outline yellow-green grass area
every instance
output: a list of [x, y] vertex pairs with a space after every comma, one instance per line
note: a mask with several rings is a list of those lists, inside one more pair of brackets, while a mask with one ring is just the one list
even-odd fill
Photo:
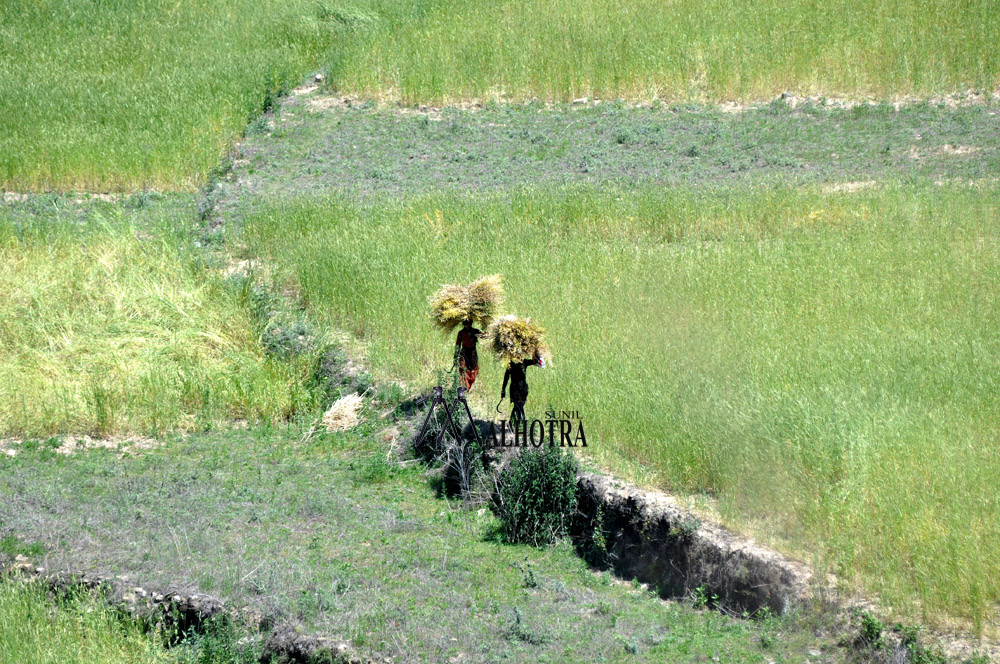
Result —
[[0, 661], [39, 664], [71, 663], [78, 664], [158, 664], [179, 661], [176, 656], [168, 652], [155, 633], [150, 633], [135, 621], [124, 620], [96, 597], [83, 593], [71, 593], [54, 602], [42, 582], [0, 578]]
[[437, 103], [472, 98], [569, 100], [584, 96], [608, 99], [702, 101], [769, 99], [786, 89], [801, 94], [892, 97], [900, 95], [931, 95], [975, 88], [991, 92], [1000, 82], [1000, 14], [991, 0], [944, 3], [927, 0], [767, 0], [731, 2], [724, 0], [514, 0], [494, 2], [471, 0], [424, 0], [408, 3], [376, 0], [343, 5], [343, 20], [350, 29], [329, 58], [330, 82], [337, 90], [410, 103]]
[[154, 434], [166, 430], [202, 429], [230, 419], [273, 420], [288, 417], [309, 400], [303, 377], [308, 374], [307, 360], [284, 361], [266, 352], [261, 343], [262, 325], [246, 302], [251, 296], [248, 283], [224, 279], [222, 272], [206, 263], [183, 230], [173, 208], [134, 215], [118, 204], [93, 207], [85, 218], [64, 207], [62, 212], [24, 215], [11, 206], [0, 208], [0, 399], [0, 437], [25, 437], [68, 433], [101, 435]]
[[263, 3], [246, 0], [101, 0], [12, 0], [0, 3], [0, 189], [23, 191], [86, 189], [100, 191], [132, 190], [141, 188], [188, 189], [200, 186], [250, 120], [261, 112], [278, 91], [298, 83], [335, 40], [338, 23], [315, 0], [285, 0]]
[[205, 634], [167, 634], [159, 625], [155, 626], [108, 603], [100, 593], [78, 588], [52, 590], [41, 580], [4, 576], [0, 580], [0, 662], [36, 664], [249, 664], [258, 650], [255, 642], [239, 644], [236, 639], [244, 634], [233, 623], [209, 622]]
[[[276, 200], [246, 221], [243, 241], [297, 287], [318, 320], [350, 330], [365, 343], [375, 371], [430, 384], [450, 362], [454, 339], [441, 337], [429, 321], [426, 297], [442, 283], [464, 283], [483, 274], [502, 273], [509, 296], [508, 312], [534, 317], [546, 326], [554, 355], [553, 367], [529, 370], [528, 417], [543, 419], [547, 407], [581, 412], [591, 460], [648, 486], [715, 495], [724, 520], [868, 589], [901, 616], [963, 619], [987, 630], [1000, 595], [1000, 572], [988, 554], [1000, 547], [1000, 462], [997, 401], [1000, 396], [1000, 192], [995, 185], [973, 187], [890, 184], [863, 192], [826, 194], [810, 189], [738, 188], [526, 191], [472, 196], [440, 195], [355, 206], [332, 199]], [[471, 394], [480, 414], [493, 418], [503, 370], [481, 352], [482, 373]]]

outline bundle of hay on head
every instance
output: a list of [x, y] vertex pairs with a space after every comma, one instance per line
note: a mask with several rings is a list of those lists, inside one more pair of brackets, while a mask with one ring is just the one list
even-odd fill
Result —
[[469, 318], [475, 323], [487, 326], [499, 315], [504, 299], [504, 291], [501, 277], [497, 275], [489, 275], [473, 281], [468, 287], [469, 309]]
[[497, 275], [491, 275], [474, 280], [468, 287], [451, 284], [442, 285], [440, 289], [429, 298], [430, 314], [434, 323], [447, 333], [453, 330], [467, 320], [486, 326], [493, 321], [503, 304], [504, 294], [501, 277]]
[[497, 319], [490, 324], [483, 336], [488, 346], [504, 365], [522, 362], [538, 355], [543, 364], [551, 360], [551, 352], [544, 338], [546, 330], [529, 318], [521, 318], [514, 315], [506, 315]]

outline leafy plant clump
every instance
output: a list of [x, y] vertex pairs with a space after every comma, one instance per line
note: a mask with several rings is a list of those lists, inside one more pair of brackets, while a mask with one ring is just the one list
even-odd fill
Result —
[[525, 451], [512, 461], [498, 479], [498, 490], [492, 502], [493, 511], [502, 522], [502, 535], [508, 543], [527, 543], [537, 546], [547, 545], [566, 533], [577, 507], [576, 482], [578, 463], [574, 456], [554, 446], [548, 446], [535, 450]]

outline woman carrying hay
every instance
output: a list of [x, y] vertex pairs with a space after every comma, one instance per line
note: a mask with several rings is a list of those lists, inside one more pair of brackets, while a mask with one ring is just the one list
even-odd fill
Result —
[[456, 339], [456, 357], [459, 370], [460, 384], [467, 390], [471, 389], [477, 377], [479, 371], [478, 356], [476, 345], [482, 332], [474, 327], [472, 319], [465, 319], [463, 327], [459, 332]]
[[510, 385], [510, 397], [513, 407], [510, 418], [512, 426], [526, 419], [524, 408], [529, 390], [526, 378], [526, 368], [530, 366], [545, 367], [548, 348], [544, 340], [545, 330], [530, 319], [523, 319], [509, 314], [493, 322], [487, 330], [484, 336], [497, 358], [507, 366], [501, 392], [501, 400], [506, 397], [507, 386]]
[[449, 333], [461, 323], [462, 327], [458, 333], [455, 345], [455, 363], [459, 366], [460, 385], [470, 390], [477, 377], [479, 368], [476, 344], [482, 332], [473, 326], [477, 322], [484, 326], [490, 324], [498, 313], [503, 301], [504, 293], [501, 279], [497, 274], [480, 278], [467, 286], [453, 285], [443, 285], [429, 300], [431, 318], [445, 333]]
[[508, 381], [510, 382], [510, 398], [513, 405], [510, 417], [511, 426], [527, 421], [524, 408], [529, 392], [529, 388], [526, 378], [526, 367], [531, 366], [539, 366], [545, 369], [545, 360], [537, 349], [533, 358], [518, 362], [513, 362], [506, 368], [501, 393], [501, 400], [505, 398]]

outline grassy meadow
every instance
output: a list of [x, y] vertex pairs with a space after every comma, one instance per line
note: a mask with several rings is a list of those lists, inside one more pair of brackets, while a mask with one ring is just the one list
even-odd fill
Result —
[[128, 204], [77, 204], [53, 197], [45, 205], [42, 201], [0, 208], [0, 342], [0, 436], [35, 436], [69, 432], [96, 434], [154, 434], [165, 430], [203, 428], [234, 419], [282, 419], [310, 400], [302, 381], [309, 370], [299, 361], [288, 362], [265, 349], [260, 340], [268, 322], [255, 315], [248, 283], [225, 279], [221, 270], [208, 264], [183, 227], [193, 213], [193, 200], [183, 204], [168, 200], [142, 211], [128, 210]]
[[584, 96], [640, 100], [703, 101], [770, 99], [784, 90], [833, 96], [931, 95], [977, 87], [992, 90], [1000, 83], [1000, 17], [990, 0], [946, 4], [925, 0], [863, 2], [858, 0], [769, 0], [734, 3], [721, 0], [629, 0], [525, 0], [491, 3], [435, 0], [407, 3], [378, 0], [342, 6], [342, 21], [351, 28], [326, 60], [334, 90], [415, 104], [447, 102], [471, 98], [568, 100]]
[[77, 664], [174, 664], [181, 660], [168, 652], [154, 634], [149, 634], [137, 623], [122, 622], [116, 614], [99, 600], [84, 593], [65, 597], [54, 603], [42, 583], [0, 578], [0, 661], [39, 664], [70, 662]]
[[[250, 608], [307, 633], [350, 641], [362, 661], [429, 662], [628, 662], [639, 663], [719, 661], [753, 664], [800, 664], [809, 650], [822, 651], [822, 663], [849, 662], [852, 650], [836, 646], [839, 627], [806, 609], [791, 616], [745, 620], [713, 610], [697, 610], [692, 601], [662, 601], [655, 589], [589, 568], [567, 540], [543, 549], [501, 543], [498, 522], [488, 510], [468, 509], [461, 500], [442, 500], [422, 466], [388, 461], [383, 434], [396, 421], [376, 415], [399, 404], [400, 393], [385, 390], [367, 404], [365, 421], [352, 431], [304, 436], [305, 428], [281, 426], [167, 437], [169, 445], [123, 457], [108, 449], [62, 456], [45, 444], [23, 445], [15, 458], [0, 457], [0, 520], [45, 554], [49, 568], [101, 570], [142, 580], [143, 587], [207, 593], [234, 608]], [[5, 620], [16, 625], [20, 614], [4, 615], [4, 584], [0, 578], [0, 662], [33, 662], [37, 659], [2, 659]], [[249, 664], [274, 659], [204, 657], [179, 660], [199, 664]]]
[[192, 189], [201, 187], [249, 121], [261, 113], [279, 91], [297, 84], [335, 40], [336, 25], [323, 18], [322, 6], [311, 0], [283, 0], [276, 2], [186, 0], [179, 2], [148, 0], [93, 2], [87, 0], [16, 0], [0, 3], [0, 189], [42, 191], [55, 190], [128, 191], [140, 189]]
[[[996, 186], [889, 185], [859, 193], [824, 194], [815, 188], [572, 189], [466, 196], [451, 193], [357, 206], [335, 198], [279, 201], [247, 219], [244, 241], [283, 271], [320, 322], [347, 329], [365, 342], [372, 365], [385, 374], [431, 382], [434, 368], [448, 366], [452, 340], [440, 337], [426, 317], [426, 296], [446, 281], [466, 282], [482, 273], [503, 273], [511, 311], [536, 318], [549, 328], [555, 366], [530, 372], [529, 416], [541, 417], [546, 405], [582, 411], [593, 458], [649, 485], [716, 495], [725, 518], [872, 589], [899, 612], [912, 613], [917, 599], [928, 616], [947, 614], [977, 622], [986, 620], [1000, 596], [1000, 574], [984, 552], [1000, 546], [996, 444], [999, 374], [1000, 211]], [[492, 413], [502, 373], [488, 360], [474, 392], [481, 413]]]
[[836, 96], [925, 96], [976, 88], [990, 93], [1000, 82], [1000, 15], [989, 0], [956, 3], [837, 0], [821, 4], [808, 0], [731, 3], [714, 0], [613, 2], [609, 0], [500, 2], [421, 0], [407, 4], [382, 0], [284, 0], [269, 3], [147, 0], [95, 2], [84, 0], [14, 0], [0, 5], [0, 189], [23, 191], [132, 191], [141, 189], [188, 190], [200, 187], [247, 125], [281, 92], [318, 68], [328, 72], [328, 87], [338, 92], [416, 104], [476, 99], [569, 100], [583, 96], [632, 100], [706, 101], [771, 99], [782, 90]]
[[[426, 299], [443, 282], [466, 282], [484, 273], [502, 273], [511, 310], [547, 325], [554, 366], [531, 372], [530, 416], [549, 406], [583, 413], [592, 461], [636, 482], [686, 493], [712, 495], [725, 521], [874, 593], [897, 615], [997, 629], [1000, 570], [986, 552], [1000, 550], [1000, 186], [996, 102], [957, 109], [935, 102], [844, 110], [779, 103], [737, 114], [723, 113], [716, 102], [771, 100], [784, 89], [800, 95], [890, 100], [977, 90], [989, 95], [1000, 85], [1000, 14], [991, 0], [11, 0], [0, 3], [0, 190], [14, 192], [143, 192], [119, 201], [76, 201], [71, 194], [4, 197], [0, 204], [0, 438], [202, 431], [236, 420], [264, 423], [264, 441], [212, 439], [168, 460], [183, 492], [217, 501], [189, 504], [205, 519], [205, 543], [233, 516], [282, 532], [280, 509], [301, 510], [303, 540], [268, 557], [311, 554], [313, 570], [225, 568], [221, 577], [197, 560], [179, 571], [168, 564], [175, 541], [141, 571], [227, 592], [287, 600], [284, 608], [379, 649], [403, 652], [393, 638], [425, 638], [396, 629], [400, 612], [383, 600], [340, 591], [353, 576], [321, 565], [357, 554], [357, 568], [369, 564], [368, 551], [325, 550], [344, 531], [323, 530], [312, 540], [318, 516], [367, 514], [378, 526], [356, 524], [355, 535], [385, 546], [376, 575], [357, 583], [398, 582], [409, 564], [427, 573], [400, 582], [399, 596], [427, 593], [442, 607], [403, 607], [432, 622], [447, 603], [432, 582], [472, 569], [518, 583], [510, 551], [496, 569], [434, 567], [456, 533], [438, 530], [433, 549], [397, 562], [388, 539], [410, 552], [439, 513], [437, 502], [419, 500], [421, 519], [406, 519], [387, 495], [358, 495], [356, 503], [308, 502], [312, 485], [284, 494], [260, 483], [262, 472], [296, 478], [303, 467], [354, 482], [354, 461], [324, 468], [327, 450], [302, 450], [266, 427], [320, 414], [324, 402], [311, 380], [321, 335], [309, 330], [346, 330], [379, 376], [426, 388], [450, 362], [453, 338], [441, 338], [426, 318]], [[0, 659], [32, 660], [27, 650], [2, 651], [35, 623], [22, 618], [39, 597], [0, 582]], [[528, 654], [516, 587], [487, 600], [485, 634], [507, 620], [511, 653]], [[638, 618], [624, 635], [650, 659], [719, 647], [710, 640], [677, 646]], [[89, 462], [62, 459], [36, 440], [3, 466], [23, 475]], [[492, 416], [502, 368], [486, 360], [472, 399], [480, 414]], [[97, 625], [125, 662], [166, 661], [139, 641]], [[321, 90], [288, 100], [290, 115], [260, 117], [281, 94], [321, 70]], [[89, 483], [93, 505], [132, 509], [132, 485], [108, 491]], [[464, 552], [494, 553], [483, 541], [484, 524], [461, 514]], [[394, 105], [527, 101], [473, 110], [402, 111]], [[458, 630], [481, 597], [455, 589], [448, 616]], [[560, 548], [547, 601], [561, 602], [572, 562]], [[578, 611], [544, 605], [573, 649]], [[682, 630], [730, 630], [733, 653], [756, 629], [681, 621]], [[44, 533], [51, 551], [78, 495], [69, 493]], [[229, 274], [239, 259], [263, 258], [267, 274]], [[455, 655], [443, 631], [421, 645], [443, 657]], [[594, 608], [604, 630], [631, 611]], [[545, 104], [584, 97], [656, 104]], [[111, 455], [92, 457], [106, 479], [120, 471]], [[109, 568], [135, 563], [143, 549], [104, 562]], [[62, 492], [58, 476], [27, 506]], [[331, 110], [318, 95], [360, 98]], [[413, 494], [422, 480], [404, 473], [401, 492]], [[160, 495], [142, 494], [143, 510], [167, 504]], [[249, 137], [229, 178], [234, 142]], [[113, 512], [104, 531], [113, 533], [126, 511]], [[212, 550], [221, 570], [233, 549]], [[231, 488], [211, 484], [222, 465]], [[462, 648], [485, 647], [466, 632]], [[603, 643], [610, 660], [623, 643]]]

